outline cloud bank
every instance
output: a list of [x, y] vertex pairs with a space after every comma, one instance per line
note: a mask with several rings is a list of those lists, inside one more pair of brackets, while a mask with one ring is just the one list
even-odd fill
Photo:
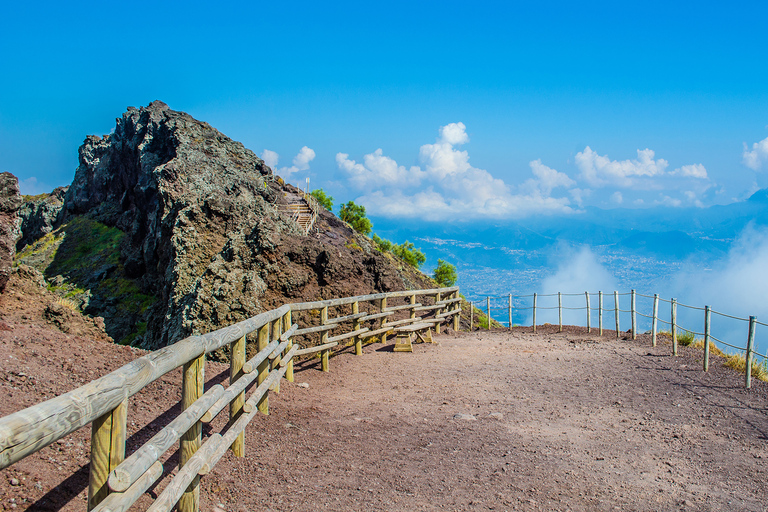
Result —
[[747, 167], [756, 171], [761, 170], [764, 163], [768, 162], [768, 137], [758, 142], [753, 143], [751, 151], [748, 147], [746, 143], [744, 143], [743, 157], [742, 161]]
[[487, 171], [471, 165], [468, 152], [458, 148], [469, 142], [466, 126], [460, 122], [442, 126], [435, 143], [422, 145], [419, 150], [419, 165], [408, 167], [399, 164], [380, 149], [364, 156], [360, 163], [350, 158], [349, 154], [337, 153], [336, 160], [338, 167], [345, 175], [350, 185], [361, 194], [356, 200], [366, 206], [371, 214], [388, 217], [420, 218], [434, 220], [519, 217], [536, 213], [574, 213], [570, 200], [566, 197], [554, 197], [550, 194], [554, 188], [572, 186], [575, 182], [563, 174], [542, 164], [540, 159], [530, 163], [534, 177], [516, 189]]
[[420, 145], [417, 165], [403, 166], [379, 148], [357, 160], [342, 151], [336, 154], [336, 163], [352, 193], [360, 194], [354, 200], [365, 205], [371, 215], [395, 218], [416, 218], [431, 221], [519, 218], [539, 214], [572, 214], [580, 212], [585, 201], [610, 206], [625, 204], [642, 207], [661, 205], [671, 207], [704, 206], [702, 198], [714, 185], [703, 163], [686, 164], [671, 170], [668, 160], [657, 157], [652, 149], [638, 149], [636, 159], [613, 160], [587, 146], [575, 155], [574, 164], [577, 174], [573, 177], [547, 165], [539, 158], [529, 162], [531, 176], [516, 185], [508, 183], [486, 170], [472, 166], [468, 151], [461, 147], [471, 141], [465, 123], [457, 122], [440, 127], [436, 142]]
[[302, 171], [306, 171], [310, 169], [310, 163], [316, 156], [315, 151], [304, 145], [292, 161], [292, 166], [277, 168], [279, 160], [279, 154], [273, 151], [266, 149], [262, 152], [261, 157], [264, 162], [285, 180], [289, 180], [295, 173]]

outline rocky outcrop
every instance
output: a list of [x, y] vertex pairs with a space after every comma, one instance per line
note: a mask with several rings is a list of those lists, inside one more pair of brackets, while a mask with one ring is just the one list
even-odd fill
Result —
[[19, 233], [17, 213], [23, 201], [19, 193], [18, 179], [12, 173], [4, 172], [0, 174], [0, 294], [4, 291], [11, 274], [13, 260], [15, 253], [16, 239]]
[[431, 285], [421, 273], [399, 270], [390, 258], [372, 249], [369, 241], [328, 212], [321, 213], [311, 234], [306, 236], [282, 209], [288, 195], [295, 195], [296, 189], [276, 178], [269, 167], [251, 151], [206, 124], [157, 101], [144, 108], [131, 108], [118, 119], [114, 132], [103, 137], [88, 136], [79, 151], [80, 163], [73, 182], [65, 194], [63, 211], [55, 215], [52, 207], [46, 221], [29, 225], [44, 237], [25, 249], [20, 261], [42, 269], [51, 283], [93, 316], [103, 316], [109, 333], [114, 339], [154, 349], [195, 333], [203, 333], [243, 319], [282, 303]]
[[16, 244], [16, 250], [20, 251], [26, 246], [51, 232], [59, 226], [63, 209], [65, 193], [69, 187], [57, 187], [48, 195], [33, 198], [25, 202], [18, 211], [20, 221], [21, 235]]

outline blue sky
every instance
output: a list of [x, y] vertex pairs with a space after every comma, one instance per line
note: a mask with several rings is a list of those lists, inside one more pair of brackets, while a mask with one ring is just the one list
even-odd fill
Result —
[[768, 184], [768, 76], [765, 2], [669, 5], [665, 2], [516, 3], [412, 2], [322, 4], [317, 2], [177, 3], [40, 3], [6, 5], [0, 24], [2, 75], [0, 82], [0, 170], [17, 174], [26, 193], [39, 193], [70, 182], [77, 166], [77, 148], [87, 134], [107, 134], [127, 106], [141, 106], [158, 99], [207, 122], [269, 160], [295, 184], [310, 176], [313, 188], [322, 186], [340, 202], [353, 199], [364, 204], [373, 215], [440, 220], [460, 212], [465, 218], [522, 217], [536, 213], [575, 213], [589, 204], [602, 207], [704, 206], [733, 202]]

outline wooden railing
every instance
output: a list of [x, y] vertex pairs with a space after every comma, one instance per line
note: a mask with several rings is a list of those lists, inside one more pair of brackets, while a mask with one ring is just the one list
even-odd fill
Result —
[[[435, 312], [429, 320], [438, 333], [442, 322], [452, 317], [454, 330], [458, 330], [460, 303], [457, 287], [402, 291], [286, 305], [205, 335], [192, 336], [139, 358], [107, 375], [69, 392], [0, 419], [0, 470], [16, 462], [88, 424], [92, 424], [88, 510], [107, 511], [125, 511], [163, 475], [162, 455], [180, 441], [180, 470], [168, 483], [149, 508], [151, 512], [171, 510], [177, 503], [181, 512], [197, 511], [199, 507], [199, 479], [212, 469], [229, 448], [239, 457], [245, 454], [243, 431], [258, 412], [268, 414], [268, 391], [278, 386], [282, 378], [293, 381], [294, 357], [320, 351], [323, 371], [328, 371], [330, 350], [348, 339], [358, 355], [362, 354], [362, 343], [376, 336], [385, 344], [389, 332], [399, 326], [426, 321], [415, 314], [424, 311]], [[146, 443], [126, 458], [125, 449], [128, 415], [128, 398], [165, 374], [182, 367], [182, 412]], [[227, 346], [230, 351], [230, 380], [228, 388], [218, 383], [203, 393], [206, 354]], [[230, 411], [226, 430], [202, 439], [202, 424], [209, 422], [226, 408]], [[319, 311], [320, 324], [301, 327], [291, 319], [293, 314], [312, 319], [311, 310]], [[246, 338], [255, 335], [258, 353], [246, 362]], [[376, 311], [361, 311], [361, 304], [373, 304]], [[293, 343], [298, 339], [305, 340], [306, 348]], [[423, 297], [428, 304], [417, 303], [417, 297]], [[408, 301], [402, 305], [392, 304], [399, 299]], [[390, 317], [403, 315], [407, 318], [396, 320]], [[339, 309], [350, 307], [349, 315]], [[319, 344], [312, 337], [319, 334]], [[332, 309], [336, 316], [328, 318]], [[255, 382], [255, 389], [248, 389]]]

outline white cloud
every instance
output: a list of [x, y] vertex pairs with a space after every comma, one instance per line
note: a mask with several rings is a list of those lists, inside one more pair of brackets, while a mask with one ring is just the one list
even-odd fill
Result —
[[536, 180], [528, 180], [527, 184], [537, 187], [543, 195], [550, 195], [552, 189], [560, 187], [569, 188], [577, 183], [566, 174], [558, 171], [543, 164], [540, 158], [529, 163]]
[[623, 196], [621, 192], [619, 191], [615, 191], [610, 197], [610, 201], [616, 204], [622, 204], [623, 202]]
[[708, 179], [708, 175], [705, 167], [701, 164], [694, 164], [690, 165], [685, 165], [680, 168], [676, 169], [669, 174], [674, 176], [689, 177], [699, 179]]
[[654, 200], [654, 204], [659, 205], [671, 207], [681, 207], [683, 202], [679, 199], [671, 197], [667, 195], [661, 194], [660, 196], [661, 198], [655, 201]]
[[704, 205], [700, 199], [698, 199], [696, 192], [692, 191], [688, 190], [690, 191], [685, 191], [684, 194], [690, 203], [699, 208], [703, 208], [705, 206]]
[[303, 171], [309, 169], [309, 162], [313, 160], [316, 155], [314, 151], [306, 146], [303, 146], [300, 151], [293, 160], [293, 164], [298, 170]]
[[601, 156], [587, 146], [583, 152], [578, 152], [575, 158], [577, 168], [581, 171], [580, 177], [592, 187], [601, 187], [611, 185], [622, 187], [631, 187], [636, 185], [636, 177], [655, 177], [663, 174], [668, 165], [667, 161], [663, 159], [654, 159], [656, 153], [651, 149], [637, 150], [638, 159], [620, 161], [610, 160], [607, 155]]
[[457, 123], [451, 123], [440, 128], [440, 141], [452, 145], [461, 145], [469, 142], [469, 138], [466, 132], [466, 126], [461, 122]]
[[520, 216], [538, 213], [573, 213], [569, 199], [548, 197], [553, 187], [570, 186], [575, 183], [565, 175], [538, 163], [531, 166], [537, 178], [528, 187], [521, 187], [523, 193], [513, 194], [507, 184], [484, 169], [475, 168], [470, 164], [468, 152], [456, 148], [469, 141], [464, 123], [452, 123], [441, 128], [436, 143], [422, 145], [419, 151], [420, 166], [403, 167], [379, 149], [363, 157], [363, 164], [351, 159], [347, 153], [337, 153], [336, 160], [339, 168], [355, 188], [368, 191], [358, 199], [371, 214], [392, 217], [417, 217], [430, 220], [465, 219], [470, 218]]
[[746, 143], [744, 143], [743, 160], [744, 165], [756, 171], [761, 169], [763, 163], [768, 162], [768, 138], [763, 139], [763, 140], [752, 145], [752, 150], [750, 151]]
[[569, 193], [578, 207], [582, 207], [584, 199], [588, 198], [592, 193], [591, 189], [574, 188], [569, 190]]
[[395, 160], [383, 155], [382, 149], [378, 149], [372, 153], [364, 156], [364, 164], [360, 164], [350, 159], [348, 154], [340, 153], [336, 154], [336, 162], [340, 169], [346, 173], [352, 185], [360, 190], [389, 185], [411, 186], [420, 184], [425, 174], [417, 165], [407, 169], [403, 166], [398, 166]]
[[274, 169], [277, 165], [279, 160], [279, 154], [270, 150], [266, 149], [262, 152], [261, 157], [267, 166]]
[[315, 151], [304, 145], [297, 155], [292, 159], [293, 166], [287, 167], [277, 168], [279, 158], [279, 154], [273, 151], [266, 149], [262, 152], [261, 157], [268, 166], [276, 173], [287, 180], [291, 178], [297, 172], [309, 170], [310, 166], [309, 164], [316, 156]]
[[[541, 282], [541, 297], [538, 305], [543, 308], [554, 307], [554, 309], [543, 309], [538, 313], [537, 322], [557, 323], [557, 297], [547, 295], [556, 295], [558, 291], [567, 294], [580, 294], [577, 296], [563, 296], [563, 323], [574, 325], [586, 325], [586, 314], [584, 310], [572, 310], [564, 308], [578, 307], [582, 309], [585, 305], [585, 291], [594, 292], [598, 290], [617, 290], [616, 279], [601, 263], [596, 255], [587, 247], [578, 248], [561, 246], [559, 252], [559, 259], [561, 263], [554, 275], [549, 276]], [[597, 297], [592, 296], [592, 307], [596, 307]], [[530, 316], [526, 323], [530, 324], [531, 320]], [[596, 324], [595, 313], [592, 318]]]

